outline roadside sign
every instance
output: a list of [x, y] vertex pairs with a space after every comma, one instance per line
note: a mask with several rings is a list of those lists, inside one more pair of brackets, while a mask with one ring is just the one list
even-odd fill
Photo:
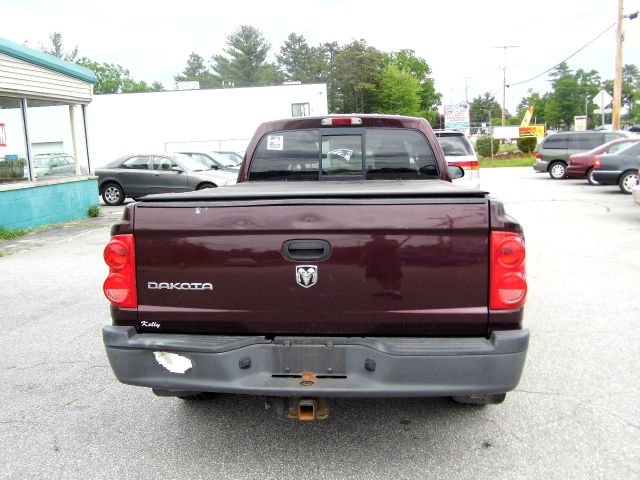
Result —
[[470, 127], [469, 114], [469, 105], [465, 103], [460, 103], [462, 104], [446, 105], [444, 107], [445, 129], [467, 129]]
[[606, 91], [603, 88], [601, 91], [596, 94], [592, 100], [592, 102], [602, 109], [602, 108], [607, 106], [613, 101], [613, 97]]
[[580, 116], [574, 116], [574, 130], [577, 131], [583, 131], [587, 130], [587, 117], [584, 115]]
[[530, 125], [528, 126], [523, 126], [519, 127], [519, 135], [522, 139], [522, 137], [532, 137], [543, 138], [545, 133], [544, 129], [544, 125]]
[[6, 127], [4, 123], [0, 123], [0, 147], [5, 147], [7, 146], [6, 133]]
[[607, 108], [603, 109], [599, 108], [598, 109], [594, 109], [594, 113], [597, 114], [601, 114], [603, 113], [608, 114], [612, 113], [612, 109], [611, 108]]

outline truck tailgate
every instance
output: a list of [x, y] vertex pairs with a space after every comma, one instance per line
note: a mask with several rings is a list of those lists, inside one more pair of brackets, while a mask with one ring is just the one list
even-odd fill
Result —
[[[163, 202], [141, 202], [134, 209], [139, 323], [161, 331], [193, 333], [416, 336], [433, 334], [474, 335], [487, 333], [489, 207], [487, 199], [476, 194], [454, 198], [446, 195], [386, 197], [366, 194], [358, 198], [259, 199], [245, 200], [175, 197]], [[285, 248], [293, 239], [292, 259]]]

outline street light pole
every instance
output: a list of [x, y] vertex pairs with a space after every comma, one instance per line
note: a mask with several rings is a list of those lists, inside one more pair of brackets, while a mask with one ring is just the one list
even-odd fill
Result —
[[507, 48], [519, 48], [519, 46], [505, 45], [501, 46], [493, 47], [494, 48], [500, 48], [504, 49], [504, 55], [503, 78], [503, 88], [502, 111], [502, 123], [501, 121], [502, 126], [505, 126], [505, 114], [506, 92], [506, 74], [507, 52]]

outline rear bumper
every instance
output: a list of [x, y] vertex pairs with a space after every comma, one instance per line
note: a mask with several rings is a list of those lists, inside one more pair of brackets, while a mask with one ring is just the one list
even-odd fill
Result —
[[567, 176], [574, 178], [586, 178], [586, 171], [589, 168], [583, 165], [572, 165], [570, 164], [567, 168]]
[[548, 170], [549, 163], [548, 161], [537, 158], [533, 166], [533, 169], [537, 172], [542, 173], [546, 173]]
[[[110, 363], [117, 378], [123, 383], [176, 392], [205, 391], [274, 396], [349, 397], [403, 397], [471, 395], [481, 393], [503, 393], [516, 388], [523, 370], [529, 338], [529, 330], [497, 331], [487, 339], [482, 337], [462, 338], [344, 338], [278, 337], [272, 340], [261, 337], [236, 337], [205, 335], [154, 334], [137, 334], [133, 327], [109, 326], [103, 328], [103, 338]], [[187, 358], [167, 367], [166, 352], [170, 352]], [[308, 371], [315, 376], [311, 385], [302, 386], [300, 375]]]
[[621, 175], [622, 171], [609, 171], [595, 170], [593, 176], [594, 180], [601, 184], [606, 185], [613, 185], [617, 184], [619, 176]]

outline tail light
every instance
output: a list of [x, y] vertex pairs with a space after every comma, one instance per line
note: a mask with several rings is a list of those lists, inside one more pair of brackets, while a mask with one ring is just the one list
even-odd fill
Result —
[[595, 156], [594, 159], [594, 169], [600, 169], [601, 167], [601, 160], [600, 156]]
[[522, 236], [513, 232], [491, 231], [490, 244], [490, 297], [489, 302], [491, 310], [499, 310], [520, 308], [524, 305], [527, 291], [525, 264], [525, 246]]
[[104, 250], [104, 259], [109, 268], [109, 274], [103, 285], [103, 290], [106, 297], [114, 306], [126, 308], [135, 308], [138, 306], [137, 301], [136, 280], [135, 259], [135, 246], [133, 234], [114, 235]]
[[541, 159], [541, 154], [539, 152], [535, 152], [535, 158], [537, 159]]
[[478, 161], [468, 161], [464, 162], [448, 162], [448, 165], [458, 166], [466, 170], [479, 170], [479, 166]]

